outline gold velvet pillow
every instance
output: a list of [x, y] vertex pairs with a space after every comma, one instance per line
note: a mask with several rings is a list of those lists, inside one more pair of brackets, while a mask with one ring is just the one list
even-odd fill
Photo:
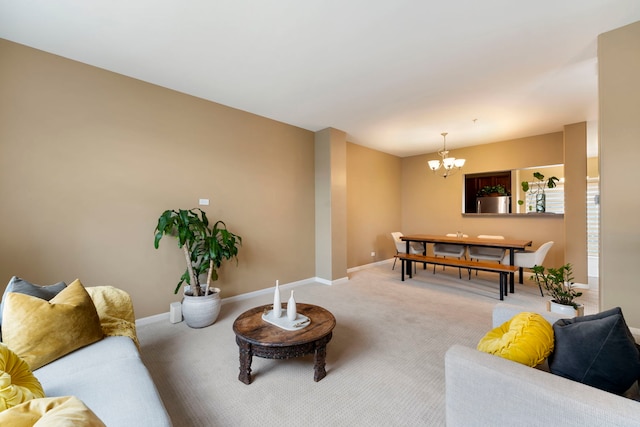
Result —
[[12, 351], [5, 345], [0, 342], [0, 411], [16, 406], [22, 403], [35, 398], [41, 398], [45, 396], [43, 389], [39, 381], [35, 377], [29, 368], [28, 364]]
[[28, 363], [33, 371], [77, 349], [98, 341], [103, 338], [103, 334], [98, 314], [92, 300], [80, 281], [77, 279], [49, 301], [27, 295], [16, 293], [8, 293], [3, 315], [3, 342]]
[[105, 427], [104, 423], [81, 401], [78, 398], [70, 396], [34, 399], [0, 413], [0, 425], [4, 426], [21, 427], [36, 427], [40, 426], [55, 427]]

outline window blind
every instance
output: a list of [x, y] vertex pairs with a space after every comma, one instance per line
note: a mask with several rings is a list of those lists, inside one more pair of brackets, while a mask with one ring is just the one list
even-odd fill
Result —
[[[550, 213], [564, 214], [564, 182], [557, 182], [555, 188], [544, 188], [545, 200], [545, 212]], [[527, 194], [527, 204], [531, 206], [534, 212], [535, 210], [535, 194]], [[537, 182], [529, 182], [529, 188], [536, 188], [538, 183]]]
[[587, 231], [587, 252], [589, 257], [599, 257], [599, 214], [600, 210], [599, 203], [599, 177], [588, 177], [587, 180]]

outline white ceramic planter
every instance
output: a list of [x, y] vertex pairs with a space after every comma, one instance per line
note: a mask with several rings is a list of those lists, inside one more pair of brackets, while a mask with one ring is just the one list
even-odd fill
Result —
[[584, 315], [584, 306], [580, 304], [576, 310], [573, 306], [559, 304], [553, 301], [547, 301], [547, 310], [553, 313], [557, 313], [563, 315], [571, 317], [576, 317]]
[[189, 296], [185, 294], [182, 303], [182, 313], [184, 320], [189, 327], [196, 328], [202, 328], [211, 325], [216, 321], [219, 314], [221, 305], [220, 292], [220, 288], [210, 288], [210, 292], [212, 290], [216, 292], [205, 296], [197, 297]]

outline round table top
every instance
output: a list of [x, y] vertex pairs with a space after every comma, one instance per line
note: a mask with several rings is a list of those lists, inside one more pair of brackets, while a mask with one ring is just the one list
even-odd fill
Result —
[[[318, 340], [331, 333], [336, 324], [335, 317], [327, 310], [319, 306], [297, 302], [296, 307], [299, 314], [309, 317], [310, 321], [309, 325], [299, 330], [289, 331], [278, 327], [263, 320], [261, 315], [266, 311], [272, 309], [272, 305], [265, 305], [253, 308], [243, 313], [234, 321], [233, 329], [236, 336], [251, 343], [266, 346], [282, 347], [304, 344]], [[286, 312], [286, 304], [283, 304], [283, 311]]]

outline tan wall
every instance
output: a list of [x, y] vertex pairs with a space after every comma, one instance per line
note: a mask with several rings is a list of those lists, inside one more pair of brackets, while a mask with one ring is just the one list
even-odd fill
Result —
[[[43, 284], [80, 277], [87, 285], [108, 284], [119, 286], [133, 294], [138, 317], [166, 311], [168, 303], [180, 299], [171, 292], [184, 266], [174, 242], [164, 240], [159, 251], [152, 250], [152, 230], [162, 209], [195, 206], [199, 198], [210, 198], [209, 216], [226, 220], [231, 229], [245, 238], [238, 267], [227, 265], [218, 284], [226, 297], [271, 286], [276, 278], [282, 283], [313, 277], [316, 272], [314, 226], [314, 134], [310, 132], [0, 40], [0, 57], [5, 65], [0, 70], [0, 129], [0, 191], [4, 198], [1, 208], [3, 240], [0, 244], [0, 282], [6, 283], [12, 274]], [[425, 165], [435, 154], [402, 159], [349, 143], [347, 147], [347, 268], [390, 258], [395, 252], [390, 236], [390, 231], [442, 233], [460, 230], [472, 235], [485, 233], [533, 239], [535, 248], [549, 239], [557, 243], [547, 258], [550, 266], [563, 263], [563, 220], [555, 218], [476, 218], [462, 216], [462, 174], [445, 179], [433, 175]], [[465, 174], [562, 163], [562, 132], [455, 150], [454, 155], [467, 158]], [[187, 164], [175, 161], [189, 151]]]
[[563, 163], [563, 134], [559, 132], [549, 134], [459, 149], [451, 149], [451, 156], [467, 159], [463, 172], [446, 178], [434, 175], [427, 167], [427, 161], [437, 158], [437, 154], [415, 156], [402, 159], [402, 230], [405, 234], [412, 233], [445, 234], [460, 231], [471, 236], [482, 234], [502, 235], [508, 238], [529, 239], [533, 241], [533, 250], [550, 239], [555, 242], [545, 261], [545, 265], [552, 266], [562, 265], [564, 258], [564, 221], [562, 217], [532, 217], [525, 214], [495, 217], [462, 216], [463, 196], [463, 174], [505, 170]]
[[587, 159], [587, 176], [592, 177], [599, 177], [599, 157], [593, 157]]
[[587, 137], [586, 122], [564, 126], [565, 174], [564, 192], [565, 206], [565, 252], [565, 262], [572, 264], [575, 281], [579, 283], [588, 283], [587, 249], [587, 217], [586, 213], [587, 205], [586, 197], [587, 189], [587, 164], [586, 143]]
[[599, 128], [600, 154], [601, 217], [600, 238], [601, 250], [599, 271], [600, 275], [600, 309], [606, 309], [620, 305], [630, 326], [640, 327], [640, 290], [637, 264], [640, 257], [640, 198], [635, 191], [635, 174], [640, 153], [640, 84], [640, 54], [640, 21], [625, 27], [601, 35], [598, 40], [600, 120]]
[[347, 192], [346, 175], [347, 165], [346, 132], [331, 128], [327, 128], [315, 133], [315, 183], [316, 261], [316, 277], [330, 282], [347, 279]]
[[[390, 258], [395, 255], [395, 246], [390, 235], [392, 231], [401, 231], [401, 158], [353, 144], [347, 143], [347, 201], [348, 221], [347, 228], [348, 244], [347, 265], [351, 268]], [[371, 257], [371, 252], [375, 252], [375, 256]]]
[[159, 215], [164, 209], [196, 207], [199, 198], [209, 198], [212, 204], [205, 209], [211, 218], [225, 220], [230, 229], [244, 238], [238, 265], [226, 264], [217, 283], [226, 297], [272, 286], [277, 278], [283, 283], [314, 277], [314, 133], [21, 46], [0, 39], [0, 192], [2, 199], [0, 206], [0, 290], [13, 274], [42, 285], [79, 278], [87, 285], [116, 285], [131, 293], [138, 318], [167, 311], [169, 303], [181, 299], [172, 292], [185, 266], [174, 241], [163, 239], [159, 250], [153, 249], [153, 230]]

